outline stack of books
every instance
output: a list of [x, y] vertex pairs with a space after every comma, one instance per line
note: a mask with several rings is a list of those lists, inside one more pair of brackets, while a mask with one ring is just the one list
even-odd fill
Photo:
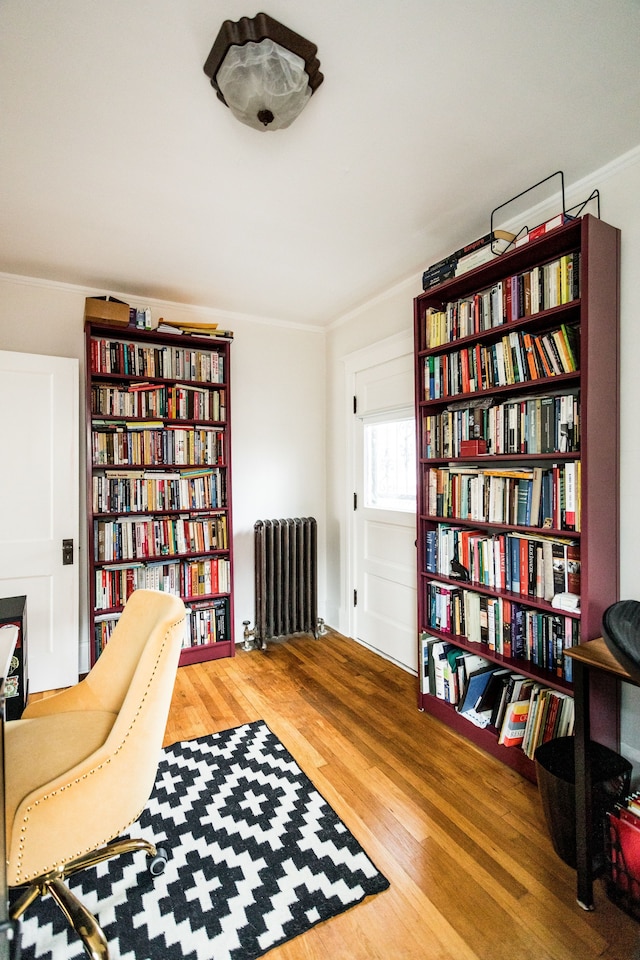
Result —
[[185, 321], [166, 320], [161, 317], [156, 331], [163, 333], [180, 334], [200, 336], [205, 336], [214, 338], [232, 340], [234, 335], [233, 331], [220, 328], [217, 323], [192, 323]]
[[519, 247], [548, 234], [548, 233], [557, 228], [574, 219], [574, 217], [565, 213], [561, 213], [534, 227], [526, 230], [528, 231], [521, 236], [519, 234], [514, 246]]
[[456, 276], [460, 275], [485, 263], [502, 253], [513, 243], [516, 235], [506, 230], [497, 229], [460, 248], [439, 261], [429, 266], [423, 273], [423, 290], [427, 291], [433, 287]]

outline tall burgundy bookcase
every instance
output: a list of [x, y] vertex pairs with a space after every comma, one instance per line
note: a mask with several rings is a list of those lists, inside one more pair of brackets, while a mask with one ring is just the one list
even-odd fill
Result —
[[233, 624], [233, 563], [231, 453], [230, 341], [226, 339], [187, 334], [174, 334], [86, 322], [86, 370], [88, 558], [92, 665], [96, 661], [132, 590], [145, 587], [170, 591], [182, 596], [188, 611], [181, 665], [234, 655]]
[[[483, 533], [490, 537], [514, 535], [567, 538], [579, 543], [581, 604], [578, 612], [561, 611], [572, 632], [567, 646], [601, 636], [602, 611], [619, 597], [619, 551], [618, 360], [620, 231], [589, 215], [568, 222], [533, 241], [499, 255], [484, 265], [431, 288], [415, 298], [414, 309], [418, 498], [417, 541], [418, 573], [418, 632], [446, 641], [561, 692], [571, 693], [570, 671], [565, 662], [534, 662], [530, 656], [510, 657], [496, 651], [495, 644], [472, 642], [464, 635], [433, 627], [434, 582], [446, 590], [461, 587], [502, 603], [506, 600], [539, 614], [558, 615], [549, 599], [510, 591], [504, 584], [489, 586], [434, 572], [434, 559], [426, 554], [446, 524]], [[526, 453], [526, 442], [502, 452], [478, 444], [435, 449], [432, 432], [451, 405], [468, 406], [467, 401], [484, 400], [486, 406], [555, 396], [562, 392], [576, 397], [580, 440], [571, 452], [557, 447], [544, 453]], [[461, 468], [527, 470], [535, 466], [564, 478], [577, 478], [578, 530], [557, 520], [536, 529], [516, 514], [483, 521], [459, 518], [460, 503], [433, 498], [438, 477], [454, 485]], [[429, 692], [419, 692], [419, 706], [530, 779], [535, 779], [535, 765], [519, 747], [499, 745], [496, 728], [474, 726], [451, 704]], [[546, 371], [538, 355], [536, 378], [518, 379], [518, 363], [528, 364], [523, 345], [563, 328], [570, 332], [576, 357], [576, 370]], [[592, 693], [592, 738], [615, 748], [620, 735], [617, 686], [604, 680]], [[576, 285], [551, 308], [529, 289], [545, 275], [544, 267], [565, 257], [570, 264], [568, 284]], [[523, 353], [509, 357], [517, 372], [505, 382], [482, 367], [486, 359], [496, 356], [496, 344], [514, 333], [509, 342]], [[473, 303], [482, 297], [471, 331], [451, 318], [465, 301]], [[426, 333], [433, 311], [446, 314], [448, 304], [450, 323], [443, 336]], [[502, 298], [497, 326], [488, 301], [492, 293]], [[520, 300], [518, 310], [506, 301], [506, 289]], [[447, 516], [437, 515], [447, 501]]]

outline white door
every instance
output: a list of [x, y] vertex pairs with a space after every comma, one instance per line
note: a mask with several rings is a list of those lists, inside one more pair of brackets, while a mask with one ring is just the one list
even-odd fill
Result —
[[416, 570], [415, 435], [413, 397], [413, 352], [387, 358], [356, 371], [354, 378], [356, 406], [352, 433], [355, 501], [352, 548], [354, 593], [353, 602], [352, 635], [361, 642], [412, 672], [417, 671], [416, 602]]
[[[78, 409], [79, 365], [76, 359], [62, 358], [0, 351], [0, 448], [4, 462], [0, 475], [0, 597], [26, 596], [29, 690], [34, 692], [67, 686], [78, 681], [78, 530], [79, 526], [78, 467]], [[72, 541], [73, 562], [63, 555], [63, 541]]]

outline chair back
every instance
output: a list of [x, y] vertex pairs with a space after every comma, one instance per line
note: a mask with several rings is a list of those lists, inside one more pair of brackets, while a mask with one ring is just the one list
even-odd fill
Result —
[[140, 589], [131, 595], [109, 641], [92, 671], [94, 684], [98, 680], [107, 684], [110, 696], [119, 701], [109, 708], [117, 712], [117, 718], [103, 748], [105, 755], [116, 758], [126, 770], [121, 787], [126, 788], [128, 805], [133, 809], [132, 819], [136, 818], [145, 806], [153, 788], [160, 756], [184, 633], [185, 608], [181, 598], [163, 592]]
[[96, 849], [122, 833], [141, 813], [153, 791], [184, 633], [185, 608], [181, 598], [163, 592], [140, 589], [131, 595], [107, 646], [85, 680], [51, 698], [35, 702], [33, 712], [28, 707], [24, 719], [8, 725], [12, 793], [7, 805], [8, 819], [9, 883], [19, 884], [80, 855]]

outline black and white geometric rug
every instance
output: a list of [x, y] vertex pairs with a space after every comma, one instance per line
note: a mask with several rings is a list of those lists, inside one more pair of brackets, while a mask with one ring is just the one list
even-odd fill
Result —
[[[69, 879], [69, 886], [99, 920], [108, 941], [111, 960], [251, 960], [390, 886], [352, 835], [264, 722], [260, 721], [168, 747], [163, 752], [152, 798], [131, 833], [168, 848], [169, 860], [163, 874], [154, 878], [148, 873], [146, 857], [142, 852], [117, 858]], [[22, 960], [70, 960], [84, 957], [83, 946], [48, 896], [32, 905], [21, 919]]]

